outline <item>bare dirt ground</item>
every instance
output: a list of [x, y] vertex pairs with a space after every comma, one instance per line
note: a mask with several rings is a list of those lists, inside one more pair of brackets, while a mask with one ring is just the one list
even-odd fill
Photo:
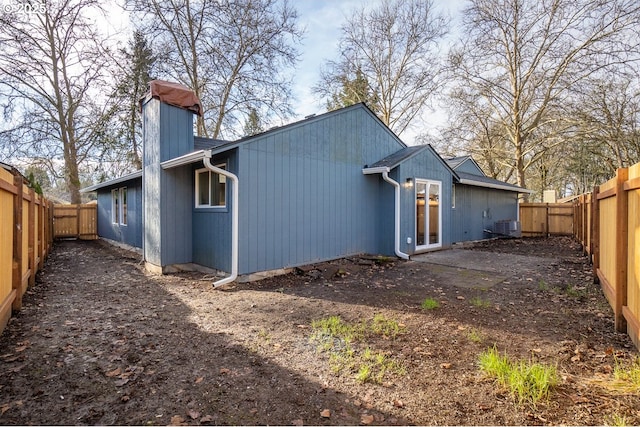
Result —
[[[593, 425], [616, 423], [640, 424], [640, 393], [622, 392], [611, 385], [613, 367], [630, 363], [638, 354], [627, 335], [614, 332], [611, 309], [591, 277], [591, 268], [576, 243], [566, 238], [491, 241], [462, 251], [469, 259], [492, 252], [485, 269], [465, 270], [444, 265], [429, 257], [424, 262], [354, 258], [327, 263], [284, 276], [238, 285], [224, 291], [211, 289], [211, 278], [194, 272], [159, 277], [145, 274], [136, 256], [98, 242], [58, 242], [33, 288], [27, 292], [24, 309], [12, 319], [0, 339], [0, 424], [129, 424], [143, 425], [196, 424], [357, 425], [361, 424], [534, 425], [560, 424]], [[478, 354], [493, 346], [514, 359], [557, 365], [562, 379], [547, 400], [536, 405], [520, 404], [478, 369]], [[349, 345], [336, 339], [331, 349], [313, 336], [312, 321], [337, 316], [350, 325], [371, 325], [374, 318], [398, 322], [401, 332], [394, 337], [370, 333]], [[357, 379], [358, 366], [344, 361], [364, 362], [368, 353], [393, 362], [395, 368], [367, 380]], [[420, 307], [425, 298], [434, 298], [440, 306], [429, 311]], [[509, 264], [506, 254], [524, 255], [521, 266]]]

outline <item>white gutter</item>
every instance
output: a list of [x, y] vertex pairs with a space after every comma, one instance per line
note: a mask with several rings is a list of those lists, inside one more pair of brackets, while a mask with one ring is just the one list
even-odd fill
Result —
[[210, 161], [211, 159], [211, 151], [208, 150], [203, 153], [203, 158], [204, 166], [208, 169], [231, 179], [233, 191], [232, 200], [232, 244], [231, 275], [213, 283], [214, 288], [233, 282], [238, 277], [238, 229], [239, 217], [238, 213], [239, 209], [239, 190], [238, 177], [234, 174], [230, 172], [212, 165]]
[[398, 182], [392, 179], [388, 175], [388, 171], [383, 171], [382, 176], [384, 180], [394, 186], [395, 190], [395, 244], [394, 246], [395, 254], [402, 259], [408, 260], [410, 256], [400, 250], [400, 186]]
[[198, 151], [192, 152], [179, 157], [161, 162], [162, 169], [167, 169], [194, 163], [208, 156], [211, 157], [211, 151], [199, 150]]

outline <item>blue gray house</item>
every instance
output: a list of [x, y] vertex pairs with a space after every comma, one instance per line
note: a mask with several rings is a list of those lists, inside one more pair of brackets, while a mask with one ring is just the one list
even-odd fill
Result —
[[503, 220], [516, 221], [518, 216], [518, 194], [528, 190], [487, 178], [471, 158], [443, 160], [431, 146], [407, 146], [362, 103], [313, 117], [233, 142], [193, 137], [193, 115], [200, 111], [198, 102], [187, 88], [154, 80], [149, 94], [142, 102], [144, 152], [142, 171], [86, 188], [83, 192], [96, 191], [98, 196], [98, 233], [101, 237], [141, 248], [147, 269], [165, 273], [176, 265], [195, 264], [232, 273], [216, 284], [224, 284], [241, 276], [277, 273], [296, 266], [363, 253], [393, 255], [406, 259], [415, 254], [449, 247], [452, 243], [489, 237], [494, 223]]

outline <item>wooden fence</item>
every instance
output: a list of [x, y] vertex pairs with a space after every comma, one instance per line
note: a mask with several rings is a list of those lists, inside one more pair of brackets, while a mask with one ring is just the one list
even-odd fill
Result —
[[42, 268], [45, 259], [49, 253], [53, 242], [53, 204], [25, 185], [23, 176], [15, 169], [9, 171], [0, 167], [0, 334], [6, 325], [13, 311], [19, 311], [22, 306], [22, 298], [28, 287], [34, 285], [37, 271]]
[[596, 188], [592, 196], [592, 219], [590, 240], [594, 271], [614, 312], [616, 330], [620, 332], [627, 331], [636, 346], [640, 349], [640, 163], [628, 168], [617, 169], [616, 177]]
[[582, 243], [585, 253], [591, 256], [595, 277], [601, 285], [604, 293], [614, 312], [616, 331], [628, 333], [636, 346], [640, 349], [640, 162], [632, 167], [618, 169], [615, 178], [595, 188], [593, 192], [581, 195], [571, 203], [562, 204], [524, 203], [520, 205], [520, 216], [522, 235], [526, 237], [534, 236], [571, 235]]
[[60, 205], [58, 204], [54, 206], [54, 238], [76, 238], [86, 240], [97, 239], [97, 204], [82, 204]]
[[542, 236], [547, 237], [553, 235], [574, 235], [574, 207], [572, 204], [560, 203], [520, 203], [520, 218], [522, 237], [531, 237]]

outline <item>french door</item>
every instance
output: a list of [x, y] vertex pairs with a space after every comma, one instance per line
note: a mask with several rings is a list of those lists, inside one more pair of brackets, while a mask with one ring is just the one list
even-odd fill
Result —
[[416, 250], [437, 248], [442, 246], [442, 227], [441, 220], [442, 216], [441, 189], [441, 182], [435, 181], [416, 179], [415, 192], [416, 222], [416, 240]]

